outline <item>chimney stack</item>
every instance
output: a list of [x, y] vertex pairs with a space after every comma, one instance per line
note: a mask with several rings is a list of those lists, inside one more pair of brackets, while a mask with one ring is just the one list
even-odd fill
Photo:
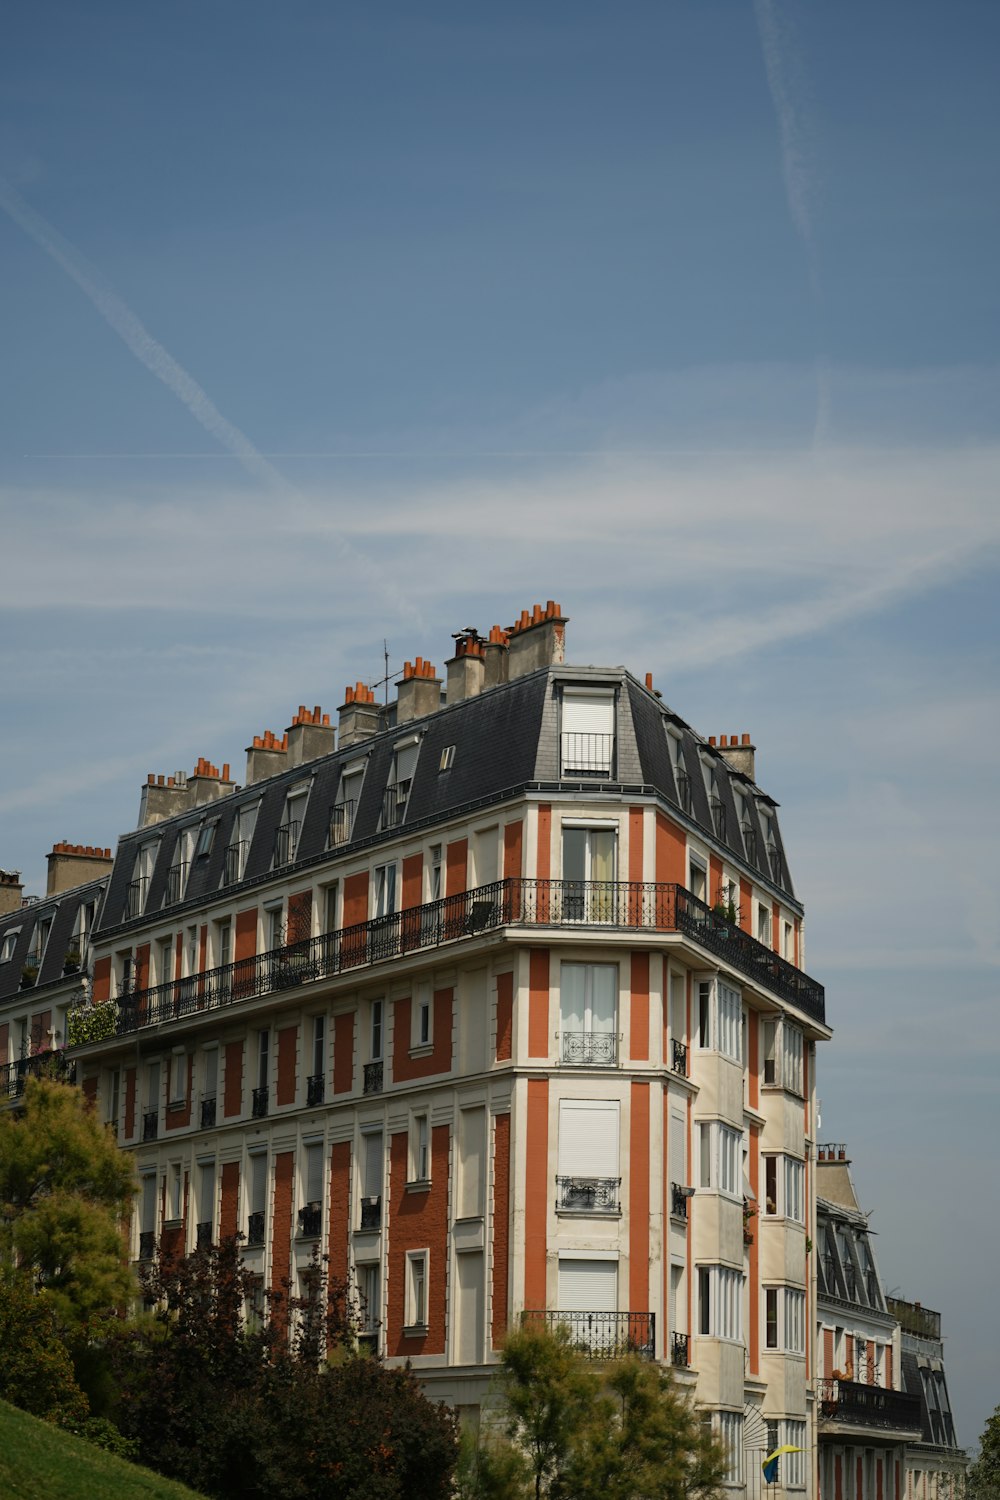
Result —
[[498, 625], [492, 625], [488, 638], [484, 644], [484, 690], [508, 682], [509, 634]]
[[441, 707], [441, 682], [432, 663], [418, 656], [413, 664], [408, 661], [404, 663], [403, 679], [399, 684], [397, 692], [396, 719], [397, 726], [436, 712]]
[[381, 726], [381, 716], [373, 690], [359, 681], [355, 686], [346, 688], [344, 701], [339, 710], [339, 724], [338, 739], [340, 748], [344, 749], [376, 734]]
[[288, 733], [279, 739], [271, 730], [265, 730], [262, 735], [254, 735], [252, 745], [246, 748], [246, 762], [245, 785], [250, 786], [279, 773], [287, 765]]
[[332, 752], [335, 747], [336, 730], [331, 726], [329, 714], [323, 714], [318, 704], [311, 712], [301, 704], [286, 733], [287, 749], [287, 763], [289, 767], [297, 767]]
[[22, 905], [23, 885], [20, 878], [20, 871], [0, 869], [0, 915], [6, 915], [20, 909]]
[[46, 897], [50, 897], [108, 874], [113, 866], [112, 850], [108, 847], [72, 845], [64, 841], [55, 844], [47, 857], [48, 865]]
[[531, 613], [524, 609], [519, 619], [509, 630], [508, 674], [511, 680], [540, 668], [562, 663], [565, 659], [565, 626], [567, 622], [558, 604], [549, 599], [544, 609], [537, 603]]
[[219, 799], [235, 789], [230, 776], [230, 763], [224, 763], [221, 773], [206, 757], [199, 757], [191, 777], [187, 780], [191, 800], [189, 806], [196, 807], [204, 805]]
[[[739, 738], [734, 734], [730, 736], [722, 735], [719, 739], [719, 747], [728, 764], [736, 771], [747, 776], [751, 781], [755, 780], [755, 747], [751, 742], [750, 733], [743, 733]], [[710, 737], [710, 743], [714, 743], [714, 738]]]
[[447, 676], [446, 701], [449, 705], [478, 695], [483, 690], [485, 671], [485, 644], [474, 630], [467, 630], [457, 636], [455, 655], [446, 662]]

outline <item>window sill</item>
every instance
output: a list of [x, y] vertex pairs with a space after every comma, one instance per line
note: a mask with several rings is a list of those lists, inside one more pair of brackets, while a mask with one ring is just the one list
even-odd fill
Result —
[[403, 1337], [422, 1338], [427, 1337], [428, 1331], [428, 1325], [425, 1323], [403, 1325], [402, 1333]]
[[405, 1185], [405, 1191], [408, 1193], [428, 1192], [431, 1187], [431, 1180], [428, 1178], [409, 1180]]
[[183, 1224], [182, 1216], [163, 1220], [162, 1229], [165, 1231], [181, 1228]]
[[183, 1097], [169, 1100], [166, 1107], [168, 1112], [172, 1112], [182, 1110], [187, 1106], [187, 1100]]
[[416, 1044], [411, 1046], [408, 1054], [411, 1059], [417, 1059], [433, 1055], [434, 1047], [433, 1040], [428, 1042]]
[[613, 1209], [591, 1207], [573, 1208], [557, 1206], [555, 1210], [557, 1217], [565, 1217], [573, 1219], [588, 1218], [602, 1219], [621, 1219], [622, 1211], [620, 1206]]

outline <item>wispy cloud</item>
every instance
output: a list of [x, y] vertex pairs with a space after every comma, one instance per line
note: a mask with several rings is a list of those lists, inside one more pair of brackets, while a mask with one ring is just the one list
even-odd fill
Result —
[[784, 180], [789, 208], [794, 225], [810, 253], [811, 269], [815, 271], [815, 248], [812, 203], [815, 177], [810, 140], [801, 103], [802, 86], [800, 65], [790, 39], [788, 24], [779, 17], [774, 0], [753, 0], [769, 88], [777, 117]]

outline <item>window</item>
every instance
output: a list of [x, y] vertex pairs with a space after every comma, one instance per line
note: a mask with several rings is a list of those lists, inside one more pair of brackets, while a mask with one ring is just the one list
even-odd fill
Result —
[[[148, 1236], [150, 1258], [152, 1254], [152, 1241], [155, 1236], [157, 1204], [157, 1179], [155, 1171], [144, 1172], [141, 1178], [140, 1236], [142, 1240]], [[144, 1246], [139, 1251], [142, 1256]]]
[[794, 932], [793, 923], [784, 920], [783, 926], [782, 955], [786, 961], [794, 963], [795, 957]]
[[564, 1062], [594, 1065], [613, 1065], [617, 1062], [616, 1030], [618, 971], [616, 965], [562, 963], [560, 973], [560, 995], [561, 1057]]
[[117, 1128], [119, 1113], [120, 1087], [120, 1069], [111, 1069], [108, 1075], [107, 1092], [107, 1107], [105, 1117], [106, 1123]]
[[264, 917], [267, 950], [272, 951], [284, 946], [285, 933], [283, 905], [278, 905], [265, 908]]
[[215, 1213], [216, 1166], [214, 1159], [207, 1159], [199, 1162], [198, 1211], [198, 1227], [200, 1239], [203, 1226], [207, 1227], [206, 1239], [211, 1242]]
[[764, 1159], [765, 1201], [765, 1213], [769, 1216], [783, 1216], [797, 1223], [804, 1223], [804, 1162], [787, 1155], [766, 1155]]
[[612, 694], [564, 688], [562, 705], [561, 766], [563, 775], [571, 772], [610, 775], [612, 771], [615, 733], [615, 704]]
[[721, 981], [703, 980], [698, 984], [699, 1019], [699, 1045], [704, 1049], [713, 1049], [733, 1061], [742, 1062], [743, 1045], [742, 1028], [742, 1002], [740, 993]]
[[784, 1159], [785, 1172], [784, 1177], [784, 1211], [787, 1218], [799, 1223], [804, 1222], [804, 1163], [786, 1155]]
[[698, 859], [691, 855], [689, 859], [689, 888], [694, 896], [703, 903], [707, 898], [707, 867]]
[[182, 1170], [180, 1162], [173, 1162], [168, 1165], [167, 1174], [167, 1191], [166, 1202], [168, 1219], [172, 1221], [180, 1221], [182, 1214]]
[[164, 984], [171, 980], [173, 969], [173, 941], [170, 937], [160, 941], [158, 946], [157, 973], [159, 983]]
[[408, 1327], [425, 1328], [427, 1324], [427, 1287], [429, 1254], [427, 1250], [407, 1252], [407, 1308], [406, 1321]]
[[383, 1007], [384, 1003], [382, 999], [376, 999], [371, 1002], [370, 1013], [370, 1057], [372, 1061], [380, 1060], [383, 1055]]
[[307, 1237], [315, 1237], [322, 1232], [322, 1206], [324, 1194], [324, 1153], [322, 1141], [311, 1141], [305, 1144], [305, 1154], [303, 1189], [303, 1208], [299, 1216], [299, 1233]]
[[431, 845], [430, 854], [430, 889], [429, 900], [433, 902], [439, 900], [443, 894], [442, 871], [442, 844]]
[[615, 921], [615, 896], [614, 892], [617, 827], [579, 827], [562, 825], [563, 920], [591, 923]]
[[444, 747], [441, 752], [438, 769], [440, 773], [451, 769], [454, 763], [456, 745], [449, 745]]
[[804, 1421], [786, 1420], [781, 1425], [781, 1443], [789, 1445], [794, 1451], [784, 1454], [781, 1461], [784, 1465], [783, 1481], [786, 1488], [806, 1488], [806, 1425]]
[[742, 1197], [741, 1167], [742, 1133], [713, 1120], [713, 1122], [702, 1122], [699, 1126], [699, 1186], [703, 1188], [714, 1188], [724, 1195], [738, 1199]]
[[192, 925], [187, 928], [186, 953], [186, 964], [185, 973], [187, 977], [197, 974], [199, 966], [198, 929], [196, 925]]
[[376, 1336], [380, 1320], [381, 1280], [379, 1263], [375, 1262], [358, 1267], [361, 1298], [362, 1332], [370, 1336]]
[[557, 1209], [564, 1212], [603, 1214], [619, 1212], [620, 1163], [619, 1130], [620, 1107], [617, 1101], [564, 1099], [560, 1101], [559, 1114]]
[[5, 963], [12, 959], [17, 944], [17, 940], [20, 934], [20, 928], [7, 932], [4, 936], [0, 945], [0, 963]]
[[787, 1022], [782, 1022], [782, 1081], [784, 1089], [802, 1096], [803, 1088], [803, 1033]]
[[411, 1128], [411, 1158], [410, 1162], [411, 1174], [410, 1182], [425, 1182], [429, 1180], [430, 1172], [428, 1116], [425, 1114], [413, 1116]]
[[204, 821], [199, 830], [194, 855], [196, 859], [208, 856], [212, 850], [219, 821], [218, 816]]
[[724, 1411], [718, 1414], [718, 1430], [720, 1442], [726, 1454], [728, 1467], [724, 1482], [741, 1485], [744, 1483], [744, 1456], [743, 1415]]
[[772, 1155], [764, 1157], [765, 1177], [765, 1214], [775, 1216], [778, 1212], [778, 1175], [777, 1170], [778, 1158]]
[[425, 982], [418, 985], [413, 1010], [413, 1024], [411, 1045], [415, 1047], [430, 1045], [431, 1040], [432, 1010], [430, 985]]
[[255, 826], [260, 803], [256, 802], [240, 809], [235, 825], [233, 839], [227, 847], [224, 872], [224, 880], [226, 884], [237, 883], [243, 879], [246, 871], [247, 861]]
[[743, 1336], [742, 1325], [743, 1273], [726, 1267], [715, 1265], [698, 1267], [699, 1304], [699, 1331], [700, 1335], [740, 1341]]
[[329, 842], [331, 849], [349, 841], [353, 832], [364, 777], [365, 761], [361, 760], [345, 768], [341, 778], [338, 803], [331, 809]]
[[396, 865], [394, 863], [375, 867], [375, 909], [373, 915], [376, 919], [396, 912]]
[[380, 1131], [365, 1133], [362, 1137], [361, 1168], [362, 1228], [378, 1228], [380, 1224], [380, 1208], [383, 1180], [383, 1137]]
[[297, 855], [302, 824], [308, 800], [309, 787], [297, 787], [289, 792], [286, 802], [283, 821], [277, 830], [275, 844], [274, 868], [278, 868], [294, 861]]
[[321, 1077], [325, 1076], [326, 1056], [326, 1016], [321, 1014], [313, 1017], [312, 1030], [312, 1066], [311, 1070], [314, 1077]]
[[230, 920], [226, 919], [217, 923], [215, 936], [216, 960], [217, 966], [222, 967], [229, 965], [232, 961], [232, 925]]
[[458, 1218], [482, 1217], [484, 1209], [484, 1195], [486, 1183], [487, 1115], [484, 1106], [460, 1109], [458, 1123]]
[[777, 1081], [777, 1069], [776, 1065], [778, 1022], [765, 1020], [762, 1025], [763, 1081], [765, 1085], [774, 1085]]
[[265, 1238], [265, 1231], [268, 1160], [266, 1150], [250, 1154], [250, 1165], [248, 1196], [248, 1216], [247, 1243], [248, 1247], [263, 1246]]
[[87, 961], [91, 933], [93, 929], [96, 911], [96, 902], [90, 901], [81, 904], [75, 928], [76, 945], [80, 954], [81, 965], [85, 966]]
[[721, 796], [716, 767], [710, 760], [703, 760], [702, 764], [712, 826], [718, 838], [725, 840], [727, 835], [726, 808]]
[[785, 1287], [767, 1287], [764, 1292], [765, 1322], [765, 1345], [767, 1349], [797, 1354], [805, 1354], [805, 1295], [802, 1291]]
[[757, 902], [757, 929], [756, 934], [758, 942], [770, 949], [772, 942], [772, 914], [770, 908], [762, 902]]
[[414, 735], [405, 740], [398, 742], [394, 748], [393, 761], [389, 782], [384, 795], [382, 824], [383, 828], [398, 826], [403, 822], [418, 758], [419, 738]]
[[169, 1075], [169, 1104], [174, 1105], [182, 1104], [186, 1098], [188, 1066], [186, 1052], [182, 1049], [175, 1049], [171, 1055]]
[[683, 811], [690, 815], [692, 811], [692, 800], [690, 782], [684, 759], [682, 740], [680, 735], [668, 730], [667, 735], [667, 746], [676, 788], [678, 804]]
[[335, 882], [325, 889], [324, 898], [324, 933], [330, 933], [337, 931], [338, 925], [339, 899], [339, 883]]

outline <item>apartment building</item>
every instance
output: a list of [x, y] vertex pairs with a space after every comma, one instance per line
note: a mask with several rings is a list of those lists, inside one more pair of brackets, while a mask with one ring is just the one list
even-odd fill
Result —
[[906, 1500], [956, 1500], [963, 1495], [967, 1456], [958, 1444], [946, 1379], [940, 1314], [915, 1302], [889, 1296], [886, 1303], [900, 1326], [903, 1387], [920, 1402], [921, 1439], [907, 1443], [905, 1489]]
[[566, 618], [551, 600], [504, 629], [459, 632], [443, 678], [421, 657], [406, 665], [394, 702], [381, 705], [363, 683], [347, 691], [335, 727], [320, 710], [299, 709], [287, 731], [254, 735], [242, 785], [203, 757], [191, 776], [149, 776], [136, 829], [121, 838], [92, 936], [91, 989], [72, 1021], [77, 1078], [135, 1157], [141, 1185], [130, 1244], [139, 1262], [159, 1243], [186, 1249], [238, 1232], [262, 1288], [295, 1287], [316, 1245], [359, 1291], [364, 1339], [390, 1361], [409, 1360], [433, 1396], [470, 1409], [482, 1404], [507, 1328], [524, 1317], [566, 1322], [597, 1358], [629, 1348], [672, 1366], [727, 1443], [733, 1490], [760, 1489], [760, 1458], [778, 1441], [802, 1449], [785, 1460], [784, 1487], [815, 1494], [812, 1378], [816, 1361], [815, 1047], [828, 1036], [823, 988], [804, 972], [803, 908], [791, 881], [775, 801], [758, 785], [749, 735], [700, 736], [643, 680], [622, 669], [567, 664]]

